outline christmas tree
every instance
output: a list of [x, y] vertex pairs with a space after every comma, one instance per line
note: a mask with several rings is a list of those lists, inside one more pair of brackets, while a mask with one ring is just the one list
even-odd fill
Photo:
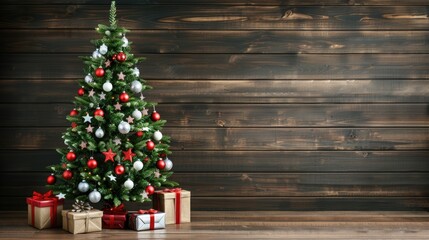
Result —
[[47, 179], [48, 186], [59, 198], [76, 199], [96, 203], [102, 201], [117, 206], [126, 201], [144, 202], [150, 200], [149, 196], [154, 193], [154, 187], [164, 186], [169, 187], [178, 186], [176, 182], [168, 180], [171, 175], [172, 162], [168, 159], [170, 138], [160, 132], [166, 121], [161, 119], [160, 114], [155, 111], [155, 103], [145, 101], [142, 91], [152, 88], [140, 76], [139, 69], [135, 66], [144, 59], [136, 57], [131, 53], [130, 43], [126, 37], [127, 29], [117, 26], [115, 1], [112, 1], [110, 11], [110, 26], [100, 25], [95, 30], [102, 35], [101, 39], [91, 41], [97, 49], [88, 57], [82, 57], [85, 64], [85, 77], [79, 80], [80, 87], [74, 102], [75, 107], [66, 118], [72, 124], [62, 136], [67, 147], [57, 150], [61, 155], [61, 163], [48, 167], [52, 173]]

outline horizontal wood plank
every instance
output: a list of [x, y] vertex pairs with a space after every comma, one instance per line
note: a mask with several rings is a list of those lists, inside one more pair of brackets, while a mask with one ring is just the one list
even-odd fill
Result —
[[[427, 150], [429, 138], [429, 128], [185, 128], [165, 127], [163, 133], [172, 137], [171, 150], [262, 150], [266, 151], [277, 150], [356, 150], [360, 151], [373, 150]], [[0, 149], [50, 149], [64, 146], [61, 135], [65, 128], [2, 128], [0, 135]]]
[[[168, 157], [173, 160], [174, 166], [173, 170], [175, 173], [188, 172], [278, 172], [393, 172], [429, 172], [429, 151], [266, 151], [182, 151], [178, 150]], [[53, 149], [49, 150], [0, 150], [1, 167], [0, 172], [23, 172], [46, 171], [46, 166], [56, 164], [60, 162], [59, 154]], [[10, 159], [20, 159], [18, 164]]]
[[[423, 31], [264, 31], [226, 30], [222, 31], [216, 30], [137, 30], [127, 34], [128, 40], [135, 42], [132, 46], [134, 53], [139, 55], [149, 53], [276, 53], [429, 53], [429, 31]], [[0, 30], [0, 41], [4, 53], [80, 53], [84, 55], [93, 51], [94, 47], [89, 43], [89, 39], [98, 39], [102, 37], [93, 30]]]
[[[428, 104], [273, 104], [269, 105], [257, 104], [192, 104], [159, 104], [157, 110], [168, 123], [168, 127], [297, 127], [410, 127], [429, 127], [429, 115], [427, 114]], [[73, 108], [73, 104], [51, 104], [0, 104], [0, 112], [13, 114], [14, 118], [0, 118], [0, 126], [7, 127], [17, 127], [21, 126], [32, 127], [68, 126], [69, 122], [65, 118]]]
[[[144, 78], [149, 79], [243, 79], [329, 79], [390, 79], [407, 78], [412, 79], [429, 78], [429, 54], [358, 54], [348, 55], [326, 54], [231, 54], [146, 54], [147, 60], [139, 66]], [[70, 78], [79, 78], [84, 76], [82, 69], [83, 64], [77, 54], [4, 54], [0, 61], [3, 69], [0, 73], [0, 78], [7, 79], [16, 78], [47, 79]]]
[[[146, 99], [162, 104], [167, 103], [425, 103], [429, 102], [429, 94], [428, 81], [423, 79], [415, 80], [400, 80], [391, 79], [387, 80], [267, 80], [263, 81], [255, 80], [152, 80], [147, 82], [155, 89], [145, 92]], [[35, 80], [0, 80], [0, 87], [1, 91], [0, 102], [5, 103], [50, 103], [54, 102], [65, 103], [71, 103], [76, 93], [78, 87], [77, 80], [72, 79], [66, 80], [44, 80], [39, 79]], [[38, 93], [29, 95], [30, 91]]]
[[[403, 30], [418, 29], [427, 30], [428, 18], [428, 6], [385, 6], [381, 7], [355, 6], [261, 6], [196, 5], [192, 7], [185, 5], [123, 5], [118, 12], [119, 24], [131, 29], [254, 29], [329, 30], [333, 29], [350, 30], [384, 30], [388, 29]], [[86, 29], [93, 28], [104, 19], [107, 23], [107, 17], [100, 20], [100, 16], [105, 16], [109, 8], [107, 4], [103, 7], [93, 5], [5, 5], [1, 8], [0, 20], [2, 28], [79, 28]]]

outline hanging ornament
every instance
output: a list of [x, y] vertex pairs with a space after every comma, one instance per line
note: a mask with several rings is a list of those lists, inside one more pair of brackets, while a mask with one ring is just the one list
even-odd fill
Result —
[[173, 162], [168, 158], [167, 158], [163, 161], [165, 162], [165, 166], [164, 171], [170, 171], [173, 167]]
[[140, 81], [136, 80], [135, 80], [131, 83], [131, 87], [130, 87], [133, 92], [136, 93], [140, 93], [142, 90], [142, 85]]
[[132, 70], [132, 74], [137, 77], [139, 77], [140, 73], [139, 69], [136, 67]]
[[126, 61], [127, 56], [126, 55], [124, 52], [121, 52], [117, 54], [116, 59], [117, 61], [122, 62]]
[[137, 160], [133, 163], [133, 168], [137, 171], [141, 171], [139, 170], [143, 169], [144, 165], [139, 159]]
[[84, 79], [86, 83], [92, 83], [93, 81], [93, 76], [92, 78], [91, 74], [87, 74], [89, 75], [86, 75]]
[[106, 30], [105, 33], [106, 36], [110, 36], [111, 34], [112, 33], [108, 30]]
[[55, 184], [56, 180], [56, 178], [54, 174], [52, 172], [52, 174], [48, 176], [46, 180], [47, 184], [51, 185]]
[[76, 122], [72, 122], [71, 125], [72, 128], [76, 128], [77, 127], [77, 123]]
[[124, 156], [124, 161], [130, 160], [128, 161], [132, 162], [132, 159], [135, 155], [136, 157], [136, 154], [132, 152], [132, 148], [130, 148], [126, 151], [122, 151]]
[[66, 154], [66, 158], [69, 162], [73, 162], [76, 158], [76, 155], [72, 150], [70, 151]]
[[137, 109], [136, 109], [132, 112], [132, 116], [133, 116], [135, 120], [140, 120], [142, 117], [142, 112]]
[[123, 44], [122, 43], [122, 47], [127, 47], [129, 43], [128, 39], [124, 36], [123, 36], [121, 40], [122, 40]]
[[85, 91], [83, 87], [82, 86], [79, 90], [78, 88], [78, 94], [79, 96], [83, 96], [85, 93]]
[[160, 153], [159, 156], [160, 157], [164, 159], [165, 159], [166, 155], [166, 153]]
[[108, 48], [104, 43], [100, 46], [99, 50], [99, 54], [100, 52], [103, 56], [104, 55], [107, 53], [108, 49]]
[[69, 180], [73, 177], [73, 173], [68, 169], [66, 169], [63, 173], [62, 175], [65, 180]]
[[125, 172], [125, 168], [120, 164], [116, 165], [114, 170], [117, 175], [121, 175]]
[[87, 192], [89, 189], [89, 185], [85, 180], [81, 180], [83, 181], [79, 183], [78, 186], [78, 190], [81, 192]]
[[156, 121], [160, 120], [161, 116], [160, 118], [160, 114], [155, 111], [153, 111], [153, 114], [152, 112], [151, 117], [152, 121], [156, 122]]
[[159, 159], [156, 164], [156, 165], [159, 170], [163, 170], [164, 169], [166, 165], [164, 161], [165, 160]]
[[92, 156], [87, 162], [87, 164], [88, 168], [93, 169], [97, 168], [98, 163], [97, 162]]
[[110, 161], [114, 162], [114, 158], [116, 155], [116, 153], [112, 152], [112, 151], [111, 147], [107, 152], [102, 152], [103, 155], [105, 155], [105, 160], [104, 160], [105, 162]]
[[97, 138], [103, 138], [105, 133], [104, 134], [104, 130], [100, 127], [96, 130], [95, 135]]
[[97, 108], [94, 112], [94, 116], [97, 116], [104, 117], [104, 111], [98, 107]]
[[100, 192], [98, 192], [95, 188], [88, 196], [89, 200], [93, 203], [97, 203], [101, 200], [101, 196]]
[[109, 80], [107, 80], [103, 85], [103, 87], [102, 85], [104, 91], [106, 92], [110, 92], [113, 88], [113, 86]]
[[118, 131], [123, 134], [126, 134], [130, 132], [130, 129], [131, 127], [129, 123], [124, 121], [123, 122], [122, 120], [118, 126]]
[[78, 115], [79, 112], [75, 109], [73, 109], [70, 113], [69, 115], [71, 116], [75, 116]]
[[96, 49], [92, 54], [92, 56], [95, 60], [95, 58], [98, 58], [102, 57], [101, 52], [100, 54], [99, 49]]
[[146, 142], [146, 146], [147, 150], [151, 151], [152, 150], [154, 149], [155, 145], [151, 140], [149, 140]]
[[128, 178], [124, 183], [124, 187], [129, 190], [131, 190], [134, 186], [134, 182], [130, 179]]
[[137, 131], [136, 134], [137, 137], [142, 137], [144, 134], [144, 132], [142, 131]]
[[100, 66], [101, 67], [98, 67], [95, 71], [95, 75], [98, 77], [103, 77], [105, 73], [104, 69]]
[[148, 195], [152, 195], [155, 191], [154, 187], [150, 185], [148, 185], [145, 190]]
[[147, 158], [146, 156], [143, 161], [145, 162], [143, 163], [147, 163], [149, 160], [148, 156]]
[[124, 103], [128, 102], [129, 100], [129, 95], [124, 91], [120, 94], [119, 99], [120, 101]]
[[159, 131], [155, 131], [153, 135], [154, 140], [159, 141], [161, 140], [163, 136], [161, 132]]
[[117, 59], [117, 54], [113, 54], [112, 57], [112, 59], [113, 61]]

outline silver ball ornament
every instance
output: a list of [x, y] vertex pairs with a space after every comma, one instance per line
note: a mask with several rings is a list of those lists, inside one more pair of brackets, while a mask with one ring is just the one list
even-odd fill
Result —
[[127, 122], [121, 121], [121, 122], [118, 126], [118, 131], [123, 134], [126, 134], [130, 132], [130, 128], [131, 128], [129, 123]]
[[157, 132], [154, 132], [153, 136], [154, 140], [159, 141], [161, 140], [163, 136], [161, 132], [159, 131], [155, 131]]
[[98, 192], [95, 188], [88, 196], [90, 201], [93, 203], [96, 203], [100, 201], [101, 200], [101, 196], [100, 192]]
[[132, 112], [132, 116], [133, 116], [135, 120], [140, 120], [142, 117], [142, 112], [137, 109], [136, 109]]
[[91, 74], [87, 74], [89, 75], [85, 76], [85, 79], [84, 79], [86, 83], [92, 83], [93, 81], [93, 76], [92, 78]]
[[99, 51], [99, 49], [97, 49], [93, 52], [92, 57], [94, 58], [98, 58], [102, 57], [102, 56]]
[[96, 131], [95, 134], [95, 135], [97, 138], [101, 138], [104, 137], [104, 130], [103, 129], [99, 127]]
[[113, 88], [113, 86], [110, 82], [110, 81], [107, 80], [103, 85], [103, 87], [102, 85], [104, 91], [106, 92], [110, 92]]
[[92, 108], [94, 107], [94, 103], [90, 102], [92, 103], [89, 103], [89, 107]]
[[132, 74], [137, 77], [139, 77], [140, 73], [139, 69], [136, 67], [132, 70]]
[[85, 180], [81, 180], [83, 181], [79, 183], [78, 186], [78, 190], [81, 192], [87, 192], [89, 189], [89, 185]]
[[131, 87], [130, 87], [133, 92], [136, 93], [140, 93], [142, 90], [142, 85], [138, 80], [134, 80], [131, 84]]
[[133, 164], [133, 168], [137, 171], [141, 171], [139, 170], [143, 169], [144, 165], [140, 160], [135, 161]]
[[121, 40], [122, 40], [123, 44], [122, 47], [127, 47], [129, 43], [128, 39], [124, 36]]
[[124, 183], [124, 187], [129, 190], [130, 190], [134, 187], [134, 183], [131, 179], [127, 179]]
[[112, 33], [108, 30], [106, 30], [105, 33], [105, 35], [110, 36], [111, 34]]
[[162, 170], [166, 171], [170, 171], [173, 167], [173, 162], [168, 158], [167, 158], [164, 160], [165, 164], [165, 168]]
[[99, 51], [99, 52], [103, 55], [107, 53], [108, 49], [108, 48], [104, 43], [100, 46]]

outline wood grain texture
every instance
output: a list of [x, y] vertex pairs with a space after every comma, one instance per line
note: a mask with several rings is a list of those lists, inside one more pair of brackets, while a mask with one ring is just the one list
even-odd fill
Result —
[[[333, 30], [337, 29], [346, 30], [385, 30], [389, 29], [402, 30], [418, 29], [426, 31], [429, 20], [427, 14], [428, 6], [385, 6], [381, 7], [353, 6], [290, 6], [286, 5], [278, 6], [261, 6], [195, 5], [191, 7], [184, 5], [125, 5], [118, 10], [119, 22], [130, 29], [274, 29]], [[1, 28], [72, 28], [87, 29], [96, 27], [96, 23], [100, 22], [100, 16], [104, 16], [108, 9], [107, 4], [103, 7], [91, 5], [5, 5], [1, 8], [0, 15]]]
[[[145, 92], [145, 96], [152, 101], [162, 104], [167, 103], [257, 103], [261, 104], [278, 103], [425, 103], [429, 102], [429, 94], [428, 81], [424, 79], [413, 80], [407, 79], [403, 80], [387, 79], [385, 80], [266, 80], [262, 81], [258, 80], [152, 80], [147, 82], [155, 89]], [[54, 79], [48, 80], [35, 79], [37, 80], [0, 80], [0, 103], [71, 103], [78, 87], [77, 80], [73, 79], [65, 80]], [[30, 90], [37, 94], [28, 94]], [[56, 91], [49, 91], [52, 87]]]
[[[135, 43], [132, 46], [134, 54], [159, 53], [193, 53], [197, 54], [208, 53], [429, 53], [429, 31], [296, 31], [230, 30], [136, 30], [126, 34], [127, 38]], [[4, 52], [11, 53], [32, 53], [36, 52], [47, 53], [80, 53], [84, 55], [93, 52], [93, 47], [89, 40], [101, 37], [92, 30], [75, 30], [71, 29], [65, 30], [0, 30], [1, 37], [0, 42]]]
[[[139, 66], [145, 79], [247, 79], [269, 79], [273, 80], [282, 79], [378, 79], [407, 78], [411, 79], [428, 78], [429, 74], [429, 54], [355, 54], [349, 55], [327, 54], [209, 54], [196, 55], [192, 54], [144, 54], [147, 60]], [[83, 72], [76, 69], [82, 69], [82, 63], [77, 54], [20, 54], [16, 55], [10, 54], [4, 54], [0, 61], [3, 69], [0, 73], [0, 78], [25, 78], [40, 79], [77, 78], [85, 76]]]

